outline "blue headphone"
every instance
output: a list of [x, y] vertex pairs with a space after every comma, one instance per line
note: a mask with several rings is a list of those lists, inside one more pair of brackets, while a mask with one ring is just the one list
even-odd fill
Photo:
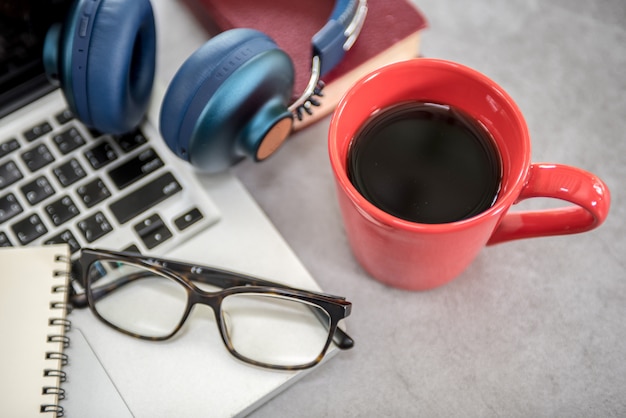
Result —
[[[294, 69], [291, 60], [267, 35], [252, 29], [232, 29], [213, 37], [191, 55], [180, 68], [169, 85], [161, 105], [160, 131], [169, 148], [177, 155], [203, 171], [212, 172], [222, 171], [248, 155], [259, 162], [273, 153], [290, 134], [294, 117], [300, 118], [315, 105], [322, 86], [319, 78], [337, 65], [358, 36], [367, 11], [366, 0], [338, 0], [328, 21], [312, 39], [312, 60], [311, 77], [305, 90], [295, 102], [289, 103], [293, 93]], [[156, 55], [156, 35], [153, 11], [149, 0], [75, 0], [64, 23], [53, 25], [48, 32], [44, 47], [44, 64], [49, 80], [59, 83], [71, 111], [85, 124], [100, 131], [115, 134], [129, 131], [138, 125], [146, 112], [154, 79]]]

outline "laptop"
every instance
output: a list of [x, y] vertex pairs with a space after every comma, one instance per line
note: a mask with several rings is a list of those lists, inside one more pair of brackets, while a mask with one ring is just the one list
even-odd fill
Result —
[[[66, 0], [48, 0], [34, 3], [20, 0], [0, 0], [0, 246], [30, 246], [65, 242], [76, 257], [82, 247], [130, 250], [224, 268], [311, 290], [321, 290], [239, 181], [230, 172], [202, 177], [172, 154], [159, 136], [156, 124], [162, 91], [156, 89], [152, 105], [144, 122], [135, 131], [122, 135], [111, 135], [91, 130], [79, 122], [68, 110], [61, 92], [49, 84], [45, 76], [41, 57], [44, 36], [51, 23], [61, 20], [70, 2]], [[70, 362], [66, 367], [65, 398], [62, 402], [66, 416], [150, 416], [233, 416], [246, 414], [308, 372], [276, 372], [244, 365], [229, 354], [220, 339], [212, 313], [207, 309], [194, 312], [179, 335], [167, 342], [148, 342], [123, 335], [101, 323], [86, 309], [76, 309], [68, 316], [73, 322], [68, 351]], [[338, 351], [334, 348], [327, 354], [326, 360]]]

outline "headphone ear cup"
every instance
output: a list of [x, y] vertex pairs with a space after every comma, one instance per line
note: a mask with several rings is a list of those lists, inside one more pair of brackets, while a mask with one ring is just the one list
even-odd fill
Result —
[[[55, 70], [70, 109], [87, 125], [103, 132], [118, 133], [129, 131], [139, 124], [146, 111], [152, 90], [156, 61], [156, 33], [153, 11], [149, 0], [77, 0], [73, 5], [59, 34], [58, 29], [50, 32], [44, 48], [44, 60], [48, 74], [53, 78]], [[57, 52], [50, 52], [56, 46]], [[58, 43], [53, 39], [58, 37]]]
[[234, 29], [222, 33], [211, 39], [188, 58], [171, 81], [162, 104], [160, 119], [161, 134], [169, 147], [177, 155], [203, 171], [214, 172], [224, 170], [247, 155], [257, 160], [262, 160], [271, 154], [291, 132], [292, 116], [287, 107], [292, 95], [294, 79], [294, 71], [291, 59], [266, 35], [253, 29]]

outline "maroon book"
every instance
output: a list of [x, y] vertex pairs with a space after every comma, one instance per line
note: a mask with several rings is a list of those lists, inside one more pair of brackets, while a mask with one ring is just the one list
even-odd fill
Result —
[[[315, 1], [289, 0], [184, 0], [187, 5], [212, 35], [225, 30], [244, 27], [260, 30], [268, 35], [292, 58], [296, 74], [294, 93], [296, 97], [304, 90], [310, 77], [311, 59], [311, 37], [324, 26], [332, 12], [334, 2], [330, 0]], [[342, 95], [358, 79], [375, 69], [389, 63], [418, 56], [420, 31], [427, 26], [427, 21], [421, 12], [407, 0], [369, 0], [367, 16], [360, 35], [352, 48], [348, 51], [340, 64], [322, 78], [326, 84], [320, 107], [313, 109], [313, 116], [305, 116], [303, 121], [296, 123], [295, 129], [300, 129], [332, 112]]]

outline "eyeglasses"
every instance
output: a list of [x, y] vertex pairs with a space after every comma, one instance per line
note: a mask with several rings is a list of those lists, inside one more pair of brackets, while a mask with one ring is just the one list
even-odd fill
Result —
[[337, 324], [351, 313], [351, 303], [341, 297], [298, 289], [260, 279], [208, 267], [133, 254], [83, 248], [76, 268], [76, 277], [82, 282], [90, 309], [100, 320], [117, 330], [134, 337], [149, 340], [166, 340], [178, 332], [196, 304], [203, 304], [212, 308], [222, 340], [231, 354], [244, 362], [263, 367], [281, 370], [297, 370], [309, 368], [320, 362], [333, 341], [340, 350], [353, 347], [353, 341]]

